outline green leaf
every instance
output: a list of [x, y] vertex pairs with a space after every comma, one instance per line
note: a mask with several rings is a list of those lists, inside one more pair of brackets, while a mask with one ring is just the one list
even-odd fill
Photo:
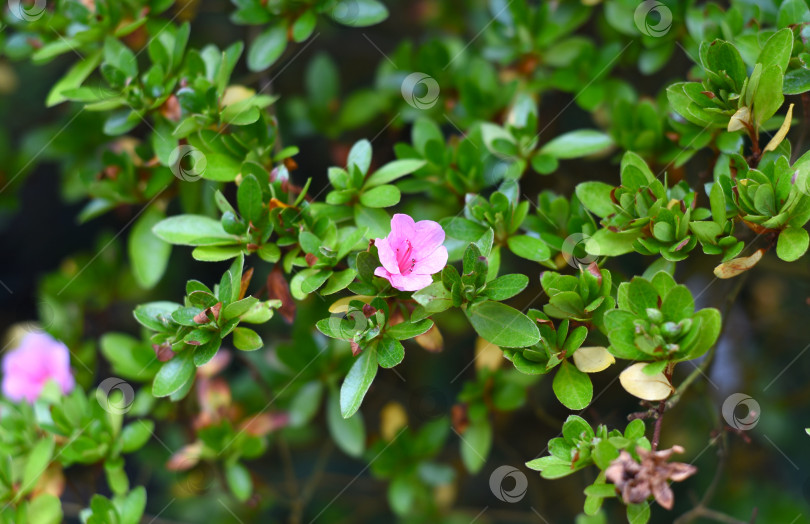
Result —
[[371, 163], [372, 149], [370, 142], [363, 138], [354, 144], [349, 153], [347, 161], [347, 166], [350, 171], [353, 166], [357, 168], [361, 174], [365, 175], [368, 171]]
[[587, 374], [580, 371], [566, 360], [564, 360], [556, 374], [553, 381], [552, 388], [557, 397], [563, 405], [572, 410], [582, 410], [590, 404], [593, 396], [593, 386], [590, 379]]
[[397, 340], [403, 340], [413, 338], [426, 332], [433, 327], [433, 321], [429, 319], [425, 319], [415, 322], [406, 321], [387, 328], [386, 333]]
[[400, 190], [396, 187], [392, 185], [382, 185], [373, 188], [365, 192], [360, 195], [360, 203], [365, 206], [373, 208], [378, 208], [391, 207], [399, 203], [401, 196]]
[[357, 27], [364, 27], [373, 25], [383, 21], [388, 17], [388, 11], [384, 4], [376, 0], [339, 0], [328, 14], [335, 21], [346, 26]]
[[763, 69], [753, 97], [753, 113], [754, 119], [757, 125], [761, 126], [770, 118], [771, 118], [782, 105], [784, 101], [784, 97], [782, 91], [783, 77], [783, 73], [779, 66], [772, 65]]
[[242, 162], [228, 155], [220, 153], [211, 152], [205, 154], [206, 161], [205, 168], [201, 174], [203, 178], [214, 181], [225, 182], [233, 182], [240, 172]]
[[67, 100], [63, 93], [69, 90], [79, 88], [84, 81], [98, 66], [102, 58], [102, 50], [97, 50], [75, 63], [71, 68], [51, 89], [47, 97], [46, 102], [46, 107], [52, 107], [61, 103]]
[[159, 238], [171, 244], [180, 245], [190, 245], [231, 244], [237, 242], [237, 238], [225, 232], [220, 221], [206, 216], [189, 214], [170, 217], [163, 220], [153, 226], [152, 231]]
[[313, 381], [304, 385], [294, 396], [289, 408], [290, 424], [293, 427], [301, 427], [308, 423], [315, 415], [320, 405], [323, 394], [323, 386], [321, 382]]
[[529, 278], [525, 275], [521, 274], [510, 274], [503, 275], [488, 282], [482, 294], [492, 300], [496, 301], [500, 301], [508, 299], [518, 294], [526, 288], [529, 282]]
[[629, 524], [645, 524], [650, 520], [650, 504], [645, 503], [635, 504], [628, 504], [626, 512], [628, 521]]
[[166, 269], [171, 251], [171, 245], [158, 238], [151, 229], [165, 218], [164, 212], [155, 204], [146, 209], [136, 221], [129, 236], [128, 243], [128, 251], [135, 279], [141, 287], [148, 289], [153, 287], [160, 280]]
[[237, 190], [237, 201], [240, 214], [247, 220], [256, 225], [262, 216], [263, 212], [262, 191], [258, 181], [254, 175], [250, 174], [243, 179]]
[[628, 253], [633, 251], [633, 245], [636, 239], [640, 237], [642, 233], [640, 229], [624, 232], [614, 232], [607, 229], [599, 229], [590, 237], [586, 241], [585, 249], [588, 254], [598, 256], [617, 256]]
[[605, 217], [617, 211], [611, 199], [611, 193], [614, 187], [605, 183], [596, 181], [579, 183], [576, 187], [576, 195], [582, 204], [590, 211], [600, 217]]
[[140, 419], [127, 424], [122, 430], [120, 439], [123, 453], [130, 453], [136, 451], [145, 445], [151, 436], [154, 428], [154, 422], [150, 420]]
[[259, 349], [263, 346], [263, 342], [260, 336], [256, 332], [249, 328], [241, 327], [236, 327], [233, 332], [233, 343], [236, 348], [245, 351], [251, 351]]
[[138, 486], [130, 491], [126, 497], [116, 497], [114, 503], [121, 518], [121, 524], [136, 524], [140, 522], [146, 506], [146, 489], [142, 486]]
[[388, 233], [390, 229], [390, 217], [385, 210], [377, 208], [372, 208], [360, 205], [354, 206], [354, 217], [356, 225], [361, 228], [367, 228], [366, 238], [378, 238], [385, 237]]
[[548, 246], [541, 240], [537, 238], [525, 235], [509, 236], [508, 243], [509, 249], [515, 254], [523, 258], [537, 262], [542, 262], [548, 260], [550, 256], [550, 251]]
[[784, 28], [771, 36], [764, 45], [755, 63], [761, 63], [764, 70], [772, 65], [776, 65], [784, 72], [786, 73], [793, 46], [794, 39], [792, 30], [788, 28]]
[[153, 396], [158, 397], [166, 397], [182, 389], [187, 383], [193, 379], [196, 368], [193, 362], [193, 352], [189, 350], [185, 350], [176, 355], [170, 360], [165, 362], [154, 378], [152, 389]]
[[400, 159], [388, 163], [376, 170], [373, 174], [369, 176], [364, 185], [365, 189], [389, 183], [415, 171], [426, 165], [426, 161], [417, 159]]
[[473, 474], [478, 472], [484, 466], [492, 444], [492, 429], [488, 421], [485, 418], [471, 423], [461, 436], [461, 456], [467, 470]]
[[41, 493], [31, 500], [26, 509], [27, 522], [41, 524], [57, 524], [62, 522], [63, 516], [60, 499], [52, 494], [46, 493]]
[[384, 368], [391, 368], [401, 363], [404, 358], [404, 348], [401, 342], [392, 336], [386, 335], [382, 337], [376, 346], [377, 352], [377, 360], [379, 365]]
[[542, 147], [539, 151], [540, 154], [550, 155], [558, 159], [566, 159], [582, 157], [601, 152], [607, 149], [613, 145], [613, 141], [609, 135], [595, 130], [578, 130], [563, 134], [553, 139]]
[[466, 313], [474, 329], [481, 337], [495, 345], [503, 347], [525, 347], [533, 345], [540, 340], [540, 334], [536, 324], [520, 311], [499, 302], [487, 301], [468, 307]]
[[807, 232], [804, 228], [789, 226], [780, 232], [777, 242], [776, 252], [778, 257], [783, 260], [789, 262], [795, 261], [804, 255], [807, 250], [810, 239]]
[[332, 439], [339, 448], [347, 454], [354, 457], [359, 457], [364, 453], [366, 436], [362, 413], [356, 413], [353, 417], [346, 419], [341, 414], [340, 401], [336, 392], [329, 395], [327, 402], [327, 423]]
[[340, 407], [342, 418], [349, 418], [357, 412], [364, 398], [376, 375], [378, 367], [376, 353], [372, 350], [366, 349], [358, 356], [349, 371], [341, 387], [340, 394]]
[[249, 498], [253, 490], [253, 485], [250, 473], [245, 466], [236, 461], [225, 465], [225, 474], [229, 489], [239, 501], [244, 502]]
[[287, 28], [285, 24], [278, 24], [267, 28], [251, 43], [247, 58], [247, 64], [249, 69], [254, 72], [263, 71], [276, 62], [285, 50], [287, 43]]
[[19, 494], [23, 495], [30, 492], [36, 485], [37, 481], [44, 472], [50, 462], [53, 455], [54, 447], [54, 440], [52, 436], [48, 436], [43, 438], [36, 442], [27, 456], [23, 473]]

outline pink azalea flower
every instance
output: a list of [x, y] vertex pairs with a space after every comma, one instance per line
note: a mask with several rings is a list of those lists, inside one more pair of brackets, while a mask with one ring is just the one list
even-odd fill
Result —
[[375, 269], [375, 275], [386, 278], [394, 288], [403, 291], [417, 291], [433, 283], [431, 275], [442, 270], [448, 262], [448, 250], [442, 245], [446, 234], [437, 222], [426, 220], [415, 222], [410, 216], [403, 214], [395, 214], [391, 221], [391, 231], [387, 237], [374, 239], [382, 266]]
[[24, 336], [20, 345], [5, 355], [2, 361], [2, 393], [9, 399], [16, 402], [24, 399], [30, 403], [34, 402], [39, 396], [44, 386], [50, 379], [57, 383], [64, 394], [69, 393], [75, 385], [73, 376], [70, 368], [70, 353], [66, 345], [45, 333], [29, 333]]

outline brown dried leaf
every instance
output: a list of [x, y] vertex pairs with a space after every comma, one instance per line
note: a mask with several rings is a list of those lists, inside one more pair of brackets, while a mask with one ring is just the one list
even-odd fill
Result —
[[732, 278], [754, 267], [761, 259], [765, 252], [765, 249], [761, 248], [748, 257], [739, 257], [719, 265], [714, 269], [714, 273], [718, 278], [725, 279]]

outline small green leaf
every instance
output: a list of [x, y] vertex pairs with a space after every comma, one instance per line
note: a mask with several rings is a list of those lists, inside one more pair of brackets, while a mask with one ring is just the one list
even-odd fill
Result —
[[263, 342], [260, 336], [256, 332], [249, 328], [241, 327], [236, 327], [233, 332], [233, 343], [236, 348], [245, 351], [251, 351], [259, 349], [263, 346]]
[[804, 228], [789, 226], [780, 232], [777, 242], [776, 252], [778, 257], [783, 260], [789, 262], [795, 261], [804, 255], [807, 250], [810, 239], [807, 232]]
[[548, 260], [550, 256], [550, 251], [548, 246], [541, 240], [537, 238], [524, 235], [513, 236], [508, 239], [508, 245], [510, 250], [515, 254], [523, 258], [537, 262], [542, 262]]
[[406, 321], [387, 328], [386, 333], [397, 340], [403, 340], [413, 338], [426, 332], [433, 327], [433, 321], [429, 319], [424, 319], [417, 322], [412, 322]]
[[262, 191], [258, 181], [254, 175], [250, 174], [243, 179], [237, 190], [237, 201], [240, 214], [247, 220], [255, 224], [259, 221], [263, 213], [262, 196]]
[[141, 287], [148, 289], [153, 287], [160, 280], [166, 269], [171, 251], [171, 244], [163, 241], [153, 233], [152, 228], [165, 218], [164, 212], [155, 204], [146, 209], [136, 221], [129, 236], [128, 243], [128, 251], [135, 279]]
[[590, 404], [593, 396], [593, 386], [590, 379], [587, 374], [580, 371], [573, 365], [567, 361], [563, 361], [553, 380], [552, 388], [555, 394], [562, 404], [568, 408], [574, 410], [582, 410]]
[[506, 300], [518, 294], [526, 288], [529, 282], [529, 278], [525, 275], [521, 274], [510, 274], [503, 275], [488, 282], [482, 294], [494, 301], [501, 301]]
[[461, 436], [461, 456], [467, 470], [473, 474], [478, 472], [484, 466], [492, 444], [492, 429], [486, 418], [472, 422], [467, 428]]
[[582, 157], [601, 152], [612, 146], [613, 142], [610, 136], [602, 132], [594, 130], [578, 130], [563, 134], [553, 139], [539, 150], [539, 154], [547, 154], [559, 159], [566, 159]]
[[357, 412], [364, 398], [376, 375], [378, 367], [376, 354], [373, 350], [365, 349], [357, 358], [348, 373], [341, 387], [340, 394], [340, 401], [341, 415], [345, 418], [349, 418]]
[[387, 184], [419, 169], [425, 165], [427, 161], [416, 159], [403, 159], [390, 162], [381, 167], [368, 177], [364, 186], [366, 188], [372, 188], [380, 185]]
[[193, 379], [196, 368], [193, 362], [193, 352], [189, 350], [185, 350], [176, 355], [170, 360], [165, 362], [154, 378], [152, 389], [152, 394], [156, 397], [166, 397], [182, 389], [187, 383]]
[[156, 236], [171, 244], [180, 245], [192, 245], [229, 244], [237, 242], [237, 238], [226, 233], [222, 227], [221, 222], [206, 216], [188, 214], [170, 217], [162, 220], [152, 227], [152, 231]]
[[54, 441], [52, 436], [48, 436], [43, 438], [36, 442], [28, 454], [23, 473], [19, 494], [23, 495], [31, 491], [35, 486], [37, 481], [44, 472], [50, 462], [53, 455], [54, 447]]
[[383, 21], [388, 17], [388, 11], [384, 4], [376, 0], [339, 0], [329, 12], [329, 16], [335, 21], [346, 26], [357, 27], [364, 27], [373, 25]]
[[401, 363], [404, 358], [404, 348], [401, 342], [392, 336], [384, 335], [377, 345], [377, 360], [379, 365], [384, 368], [391, 368]]
[[249, 472], [245, 466], [238, 462], [233, 462], [225, 466], [225, 474], [229, 489], [239, 501], [244, 502], [249, 498], [253, 490], [253, 483]]
[[382, 185], [373, 188], [365, 192], [360, 195], [360, 203], [365, 206], [373, 208], [378, 208], [391, 207], [399, 203], [401, 196], [400, 190], [396, 187], [392, 185]]
[[287, 42], [287, 28], [285, 24], [277, 24], [268, 28], [257, 37], [252, 43], [249, 50], [247, 60], [248, 68], [252, 71], [257, 72], [266, 69], [278, 60], [286, 48]]
[[365, 448], [366, 435], [362, 412], [356, 414], [350, 418], [344, 418], [341, 414], [340, 401], [337, 392], [333, 392], [328, 398], [326, 411], [327, 419], [327, 423], [332, 439], [339, 448], [347, 454], [354, 457], [358, 457], [362, 455]]
[[474, 329], [481, 337], [495, 345], [503, 347], [528, 347], [540, 341], [540, 334], [536, 324], [520, 311], [499, 302], [486, 301], [469, 307], [466, 312], [469, 319]]

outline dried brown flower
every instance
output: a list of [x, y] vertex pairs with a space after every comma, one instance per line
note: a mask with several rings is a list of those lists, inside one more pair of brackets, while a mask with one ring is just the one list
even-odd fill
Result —
[[679, 445], [666, 450], [652, 451], [637, 447], [637, 453], [641, 459], [640, 463], [635, 461], [627, 451], [622, 450], [619, 457], [615, 459], [605, 471], [607, 480], [615, 485], [625, 502], [636, 504], [646, 501], [649, 496], [653, 495], [658, 504], [667, 509], [671, 509], [674, 501], [674, 496], [670, 486], [670, 481], [678, 482], [684, 480], [696, 472], [697, 468], [690, 464], [668, 461], [673, 453], [683, 453], [684, 449]]

